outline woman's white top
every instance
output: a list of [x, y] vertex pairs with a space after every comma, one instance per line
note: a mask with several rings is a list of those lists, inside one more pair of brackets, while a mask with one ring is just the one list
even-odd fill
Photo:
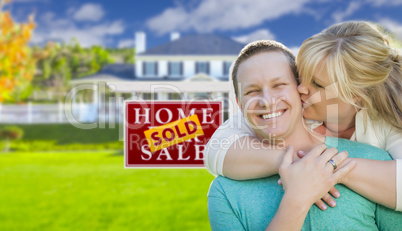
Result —
[[[351, 140], [368, 144], [384, 149], [396, 160], [396, 192], [397, 194], [396, 211], [402, 211], [402, 134], [383, 120], [379, 121], [372, 121], [367, 115], [367, 128], [364, 130], [364, 110], [360, 110], [356, 115], [356, 130]], [[217, 129], [205, 147], [204, 156], [204, 162], [205, 166], [209, 172], [215, 175], [223, 175], [223, 167], [225, 155], [233, 143], [238, 139], [245, 136], [256, 136], [253, 130], [240, 111], [229, 119]], [[311, 130], [321, 124], [313, 121], [307, 121], [307, 125]]]

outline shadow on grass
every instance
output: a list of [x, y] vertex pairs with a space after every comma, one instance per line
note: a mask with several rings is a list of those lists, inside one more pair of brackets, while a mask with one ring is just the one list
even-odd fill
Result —
[[118, 151], [117, 151], [113, 153], [110, 154], [110, 156], [120, 156], [118, 157], [124, 156], [124, 150], [120, 150]]

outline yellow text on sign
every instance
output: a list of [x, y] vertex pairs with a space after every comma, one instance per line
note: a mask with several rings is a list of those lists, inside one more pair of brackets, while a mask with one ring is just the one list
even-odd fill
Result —
[[147, 140], [151, 153], [180, 143], [194, 138], [205, 134], [202, 129], [197, 115], [195, 114], [188, 117], [157, 127], [144, 131], [145, 136]]

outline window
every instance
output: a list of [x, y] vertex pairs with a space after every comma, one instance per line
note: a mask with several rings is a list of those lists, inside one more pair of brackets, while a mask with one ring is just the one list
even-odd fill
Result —
[[177, 93], [169, 93], [168, 98], [169, 96], [169, 100], [181, 100], [182, 99], [182, 95]]
[[206, 100], [211, 99], [211, 93], [205, 92], [201, 93], [195, 93], [194, 95], [194, 99], [197, 100]]
[[168, 68], [168, 72], [170, 76], [182, 76], [183, 74], [183, 66], [182, 62], [169, 62]]
[[223, 61], [223, 74], [224, 76], [228, 76], [229, 74], [230, 67], [232, 63], [232, 62], [225, 61], [224, 63]]
[[143, 93], [143, 99], [146, 100], [156, 100], [157, 98], [157, 94], [155, 93]]
[[158, 67], [157, 62], [144, 62], [143, 69], [143, 74], [146, 76], [157, 76], [157, 65]]
[[198, 73], [202, 73], [209, 74], [209, 63], [207, 62], [196, 62], [196, 74]]

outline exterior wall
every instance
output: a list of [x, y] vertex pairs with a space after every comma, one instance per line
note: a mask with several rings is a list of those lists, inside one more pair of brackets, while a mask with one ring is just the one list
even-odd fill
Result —
[[169, 75], [168, 72], [168, 61], [164, 60], [160, 60], [159, 62], [158, 60], [158, 77], [162, 77], [161, 78]]
[[223, 65], [224, 61], [222, 60], [220, 61], [210, 61], [210, 72], [209, 74], [214, 77], [222, 77], [223, 75]]
[[135, 76], [140, 77], [144, 76], [143, 75], [143, 61], [139, 60], [136, 60], [135, 67]]
[[187, 78], [195, 75], [195, 61], [191, 61], [187, 60], [185, 61], [183, 61], [183, 75]]

